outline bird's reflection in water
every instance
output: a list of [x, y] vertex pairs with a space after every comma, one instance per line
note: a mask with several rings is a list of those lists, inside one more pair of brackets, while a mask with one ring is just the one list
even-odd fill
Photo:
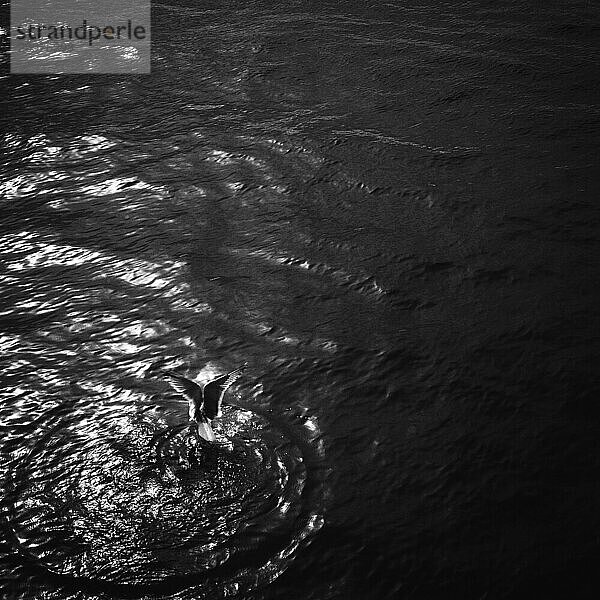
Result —
[[189, 469], [200, 469], [204, 470], [211, 469], [216, 469], [219, 458], [224, 452], [233, 451], [233, 444], [229, 441], [222, 441], [210, 442], [206, 440], [199, 435], [197, 427], [195, 423], [190, 423], [185, 431], [184, 443], [186, 448], [185, 459], [183, 466]]

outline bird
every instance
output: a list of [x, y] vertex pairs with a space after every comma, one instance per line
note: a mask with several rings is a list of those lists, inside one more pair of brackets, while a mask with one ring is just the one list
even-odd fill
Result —
[[211, 423], [214, 418], [221, 416], [221, 407], [224, 395], [227, 390], [242, 374], [248, 363], [244, 363], [242, 366], [228, 373], [211, 380], [202, 387], [192, 380], [174, 372], [167, 372], [165, 375], [172, 387], [186, 398], [189, 404], [189, 421], [197, 424], [197, 432], [205, 441], [215, 442], [216, 440]]

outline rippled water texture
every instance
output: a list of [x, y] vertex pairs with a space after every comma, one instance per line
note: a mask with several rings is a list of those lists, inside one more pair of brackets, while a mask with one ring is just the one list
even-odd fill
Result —
[[[382, 599], [596, 597], [599, 522], [598, 391], [597, 204], [599, 9], [584, 1], [527, 6], [512, 3], [199, 2], [154, 2], [152, 76], [2, 76], [2, 153], [0, 157], [0, 595], [10, 600], [121, 598]], [[223, 417], [215, 427], [219, 444], [208, 448], [189, 433], [186, 404], [160, 375], [170, 368], [204, 382], [247, 361], [248, 369], [228, 394]]]

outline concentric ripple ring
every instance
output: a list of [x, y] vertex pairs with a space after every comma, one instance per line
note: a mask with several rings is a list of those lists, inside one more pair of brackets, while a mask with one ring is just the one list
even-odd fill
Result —
[[108, 421], [106, 410], [99, 422], [89, 422], [79, 430], [59, 412], [46, 421], [31, 447], [5, 481], [6, 502], [2, 520], [32, 586], [48, 586], [135, 598], [192, 589], [197, 597], [226, 597], [261, 586], [277, 578], [294, 558], [297, 550], [322, 527], [325, 504], [326, 467], [320, 437], [314, 424], [282, 416], [256, 403], [251, 407], [241, 404], [227, 407], [216, 429], [218, 444], [202, 444], [191, 434], [187, 424], [168, 425], [159, 431], [151, 416], [118, 417], [118, 406]]

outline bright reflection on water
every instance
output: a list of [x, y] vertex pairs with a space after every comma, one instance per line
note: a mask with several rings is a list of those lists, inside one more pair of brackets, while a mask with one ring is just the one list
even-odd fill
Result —
[[[323, 450], [315, 423], [274, 416], [256, 392], [238, 408], [228, 406], [215, 429], [219, 442], [215, 447], [201, 446], [185, 425], [186, 406], [160, 379], [160, 371], [185, 365], [180, 356], [194, 351], [196, 343], [186, 332], [193, 319], [209, 317], [216, 310], [191, 289], [188, 263], [154, 253], [148, 258], [122, 256], [119, 252], [68, 243], [47, 230], [31, 228], [0, 236], [0, 251], [4, 267], [1, 280], [15, 290], [26, 289], [32, 276], [37, 282], [33, 292], [15, 299], [7, 315], [44, 319], [34, 335], [6, 334], [0, 338], [8, 376], [19, 384], [0, 390], [11, 461], [3, 472], [7, 532], [31, 573], [43, 579], [53, 578], [63, 589], [86, 588], [137, 596], [183, 590], [197, 597], [218, 597], [253, 589], [276, 578], [293, 558], [297, 546], [321, 528], [325, 500]], [[30, 162], [49, 169], [25, 181], [18, 177], [4, 182], [5, 197], [16, 199], [67, 177], [60, 165], [114, 146], [101, 136], [81, 136], [68, 152], [39, 136], [28, 141]], [[98, 169], [103, 181], [79, 185], [76, 193], [105, 199], [126, 220], [134, 223], [149, 206], [147, 198], [163, 199], [161, 187], [122, 177], [108, 178]], [[63, 195], [49, 200], [47, 207], [64, 215], [79, 201]], [[116, 197], [125, 190], [127, 194], [147, 194], [143, 204], [123, 203]], [[209, 360], [198, 374], [205, 381], [223, 371]], [[269, 334], [270, 326], [250, 321], [243, 326], [259, 335]], [[301, 344], [297, 335], [271, 332], [282, 343]], [[75, 380], [65, 380], [65, 364], [74, 361], [78, 368]], [[14, 135], [6, 141], [18, 148], [20, 143]], [[316, 345], [332, 344], [326, 340], [315, 340]]]

